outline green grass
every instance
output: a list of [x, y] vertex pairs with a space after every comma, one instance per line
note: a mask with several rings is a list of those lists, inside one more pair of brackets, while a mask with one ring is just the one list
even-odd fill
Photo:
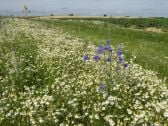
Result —
[[106, 19], [100, 19], [100, 20], [110, 23], [116, 24], [123, 27], [131, 27], [133, 26], [138, 29], [143, 29], [149, 27], [153, 27], [161, 29], [166, 32], [168, 31], [168, 18], [110, 18]]
[[128, 29], [121, 27], [119, 27], [109, 22], [97, 24], [93, 23], [93, 20], [67, 20], [61, 19], [63, 20], [39, 20], [42, 22], [48, 27], [53, 28], [57, 27], [61, 27], [64, 31], [81, 38], [87, 41], [92, 41], [94, 45], [95, 44], [98, 45], [103, 43], [105, 39], [112, 39], [112, 45], [115, 46], [119, 44], [119, 43], [123, 43], [125, 45], [125, 49], [126, 59], [133, 58], [131, 57], [136, 56], [135, 64], [136, 63], [142, 65], [144, 68], [158, 72], [158, 76], [162, 78], [167, 77], [168, 77], [168, 33], [157, 33], [142, 31], [140, 31], [132, 29]]

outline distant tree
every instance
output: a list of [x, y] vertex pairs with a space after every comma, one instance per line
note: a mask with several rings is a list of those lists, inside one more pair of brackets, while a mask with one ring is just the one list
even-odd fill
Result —
[[102, 15], [105, 17], [107, 17], [107, 14]]
[[50, 14], [50, 16], [54, 16], [54, 14]]
[[70, 14], [67, 15], [69, 16], [74, 16], [74, 14], [72, 13]]
[[165, 17], [160, 17], [160, 19], [165, 19]]

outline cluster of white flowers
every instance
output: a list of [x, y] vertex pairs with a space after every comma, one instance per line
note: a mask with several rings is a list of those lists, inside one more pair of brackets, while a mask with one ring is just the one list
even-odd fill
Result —
[[[93, 125], [108, 125], [112, 126], [133, 125], [154, 125], [157, 123], [161, 125], [168, 123], [168, 90], [164, 82], [158, 78], [155, 72], [144, 69], [131, 61], [125, 69], [122, 65], [118, 65], [117, 57], [114, 49], [112, 55], [114, 58], [110, 63], [106, 63], [103, 59], [107, 58], [103, 54], [100, 61], [96, 61], [92, 60], [92, 57], [95, 53], [95, 46], [90, 43], [86, 44], [83, 40], [71, 36], [67, 33], [62, 32], [60, 28], [53, 29], [49, 29], [41, 25], [37, 22], [29, 21], [21, 19], [6, 19], [7, 24], [5, 24], [0, 32], [0, 52], [2, 56], [0, 60], [0, 125], [51, 125], [56, 125], [65, 126], [72, 125], [76, 126]], [[85, 61], [81, 60], [83, 55], [87, 55], [90, 60]]]

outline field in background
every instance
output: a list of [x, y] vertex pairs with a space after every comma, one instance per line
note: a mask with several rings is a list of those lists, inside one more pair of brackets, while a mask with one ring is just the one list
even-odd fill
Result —
[[79, 37], [87, 41], [92, 41], [95, 45], [102, 44], [105, 39], [112, 39], [112, 45], [115, 46], [120, 43], [124, 43], [125, 49], [126, 59], [132, 58], [136, 56], [135, 62], [143, 66], [144, 68], [158, 72], [158, 76], [162, 78], [167, 77], [168, 79], [168, 32], [167, 34], [168, 28], [168, 18], [118, 18], [96, 17], [91, 17], [93, 18], [85, 17], [82, 18], [78, 17], [46, 17], [39, 19], [34, 19], [39, 21], [47, 26], [47, 27], [52, 28], [60, 27], [66, 32], [71, 33], [71, 35]]
[[113, 17], [105, 16], [106, 17], [98, 16], [45, 16], [43, 17], [39, 17], [37, 18], [44, 19], [65, 19], [63, 20], [68, 19], [66, 20], [70, 19], [74, 19], [83, 20], [81, 19], [90, 20], [95, 20], [104, 21], [109, 23], [116, 24], [123, 27], [127, 27], [128, 29], [128, 27], [140, 29], [151, 28], [156, 28], [160, 29], [164, 32], [167, 32], [168, 30], [168, 18], [159, 17], [157, 18], [154, 17], [148, 18], [130, 17], [128, 16], [129, 17], [117, 16]]

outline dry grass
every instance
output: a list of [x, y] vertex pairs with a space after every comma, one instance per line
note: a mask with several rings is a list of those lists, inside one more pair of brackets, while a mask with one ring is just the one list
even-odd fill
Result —
[[164, 32], [160, 29], [153, 27], [148, 27], [150, 28], [146, 28], [145, 30], [151, 32], [161, 33]]

